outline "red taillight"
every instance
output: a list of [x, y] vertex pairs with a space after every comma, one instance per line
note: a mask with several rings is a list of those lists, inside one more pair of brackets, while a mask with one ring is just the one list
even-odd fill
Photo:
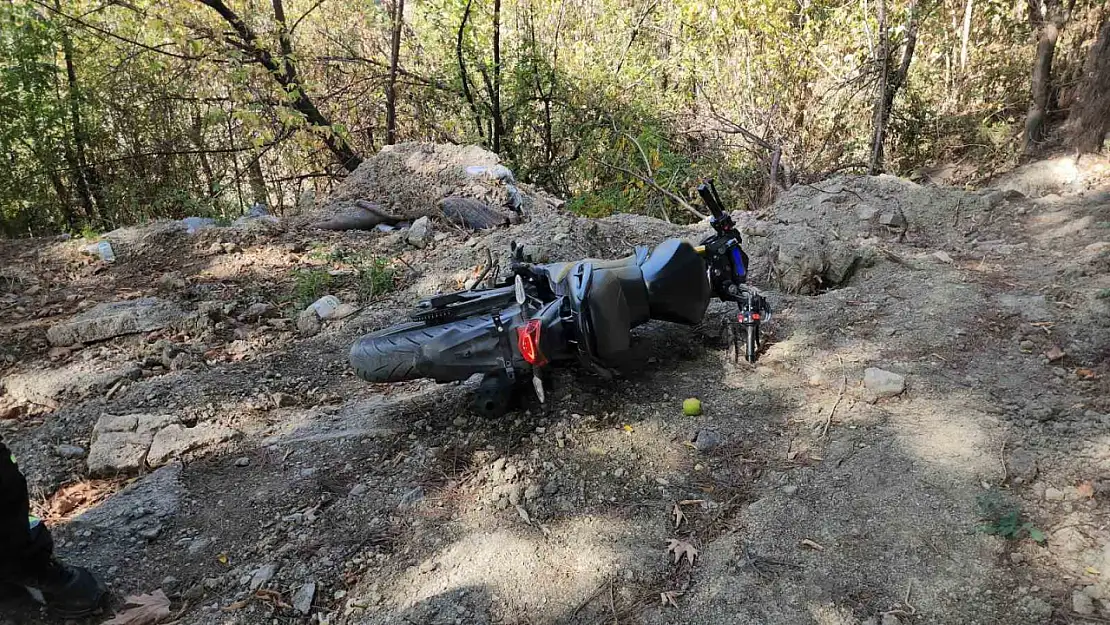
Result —
[[753, 320], [760, 320], [760, 314], [758, 313], [753, 313], [751, 316]]
[[518, 336], [518, 349], [525, 360], [536, 367], [545, 364], [547, 360], [540, 351], [539, 347], [540, 341], [540, 335], [542, 326], [540, 320], [535, 319], [527, 322], [524, 327], [519, 327], [516, 329]]

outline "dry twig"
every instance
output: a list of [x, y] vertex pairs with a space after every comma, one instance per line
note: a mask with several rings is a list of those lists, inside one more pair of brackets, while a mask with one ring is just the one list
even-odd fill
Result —
[[821, 434], [819, 438], [822, 439], [826, 437], [835, 411], [843, 398], [846, 391], [847, 378], [843, 368], [843, 361], [839, 353], [837, 357], [840, 364], [843, 378], [842, 379], [842, 385], [835, 401], [826, 418]]

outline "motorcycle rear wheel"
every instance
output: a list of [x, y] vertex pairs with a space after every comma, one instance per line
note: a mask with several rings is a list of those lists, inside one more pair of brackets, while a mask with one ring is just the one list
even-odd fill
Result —
[[396, 382], [428, 377], [427, 372], [433, 364], [423, 353], [423, 347], [451, 329], [470, 329], [488, 322], [482, 318], [469, 318], [449, 322], [445, 324], [429, 326], [418, 322], [406, 322], [362, 337], [352, 345], [349, 358], [352, 367], [361, 379], [372, 383]]

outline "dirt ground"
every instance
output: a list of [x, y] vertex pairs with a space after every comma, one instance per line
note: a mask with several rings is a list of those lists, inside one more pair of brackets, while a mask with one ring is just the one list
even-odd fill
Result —
[[[651, 323], [636, 332], [636, 357], [621, 377], [608, 381], [574, 368], [557, 371], [545, 406], [532, 399], [499, 421], [478, 420], [466, 412], [472, 384], [363, 384], [345, 363], [349, 346], [360, 334], [395, 322], [419, 297], [465, 285], [508, 253], [509, 240], [524, 241], [544, 260], [614, 256], [673, 235], [696, 238], [707, 226], [682, 227], [631, 215], [591, 221], [550, 210], [508, 228], [473, 235], [442, 224], [423, 249], [406, 244], [404, 233], [310, 232], [278, 223], [185, 232], [167, 223], [113, 233], [118, 259], [109, 265], [81, 251], [88, 242], [44, 239], [0, 242], [0, 429], [32, 484], [36, 508], [53, 525], [61, 555], [104, 576], [117, 598], [164, 589], [177, 623], [650, 624], [1028, 624], [1110, 622], [1110, 283], [1110, 187], [1104, 162], [1069, 168], [1064, 161], [1017, 171], [982, 190], [928, 187], [892, 178], [842, 177], [796, 188], [762, 215], [739, 214], [756, 279], [776, 308], [765, 353], [756, 366], [732, 362], [720, 326], [730, 309], [716, 304], [699, 328]], [[92, 476], [88, 464], [94, 428], [104, 415], [170, 414], [183, 429], [226, 433], [182, 448], [156, 467]], [[46, 330], [100, 303], [154, 296], [179, 306], [187, 323], [76, 346], [50, 346]], [[303, 332], [296, 327], [310, 275], [329, 274], [327, 291], [359, 306], [358, 313]], [[352, 258], [387, 258], [396, 292], [367, 294]], [[869, 367], [903, 376], [904, 391], [881, 394], [862, 383]], [[0, 623], [49, 623], [33, 604], [0, 606]], [[682, 401], [693, 396], [704, 402], [702, 416], [683, 416]]]

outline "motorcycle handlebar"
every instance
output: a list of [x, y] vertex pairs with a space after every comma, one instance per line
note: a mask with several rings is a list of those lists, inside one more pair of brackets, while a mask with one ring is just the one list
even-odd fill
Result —
[[725, 214], [724, 208], [719, 196], [717, 193], [712, 180], [708, 180], [698, 185], [697, 192], [714, 218], [721, 219]]

